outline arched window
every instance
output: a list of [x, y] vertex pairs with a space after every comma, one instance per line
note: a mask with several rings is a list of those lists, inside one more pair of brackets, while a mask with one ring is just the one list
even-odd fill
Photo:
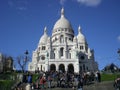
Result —
[[68, 58], [71, 59], [71, 51], [70, 53], [71, 49], [70, 47], [68, 54]]
[[80, 50], [83, 50], [84, 47], [82, 46], [80, 46]]
[[60, 43], [63, 43], [64, 42], [64, 38], [62, 34], [60, 37]]
[[55, 59], [55, 54], [56, 56], [55, 51], [57, 49], [54, 49], [53, 54], [53, 59]]
[[63, 52], [64, 48], [60, 48], [60, 56], [63, 56]]
[[55, 51], [53, 54], [53, 59], [55, 59]]
[[45, 50], [47, 48], [44, 46], [42, 46], [42, 50]]

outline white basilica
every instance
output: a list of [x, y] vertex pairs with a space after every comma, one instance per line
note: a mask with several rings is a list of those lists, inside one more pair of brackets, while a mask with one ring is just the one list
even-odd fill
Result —
[[64, 15], [64, 10], [62, 7], [61, 11], [61, 15], [60, 19], [58, 19], [53, 28], [52, 32], [52, 36], [48, 36], [47, 34], [47, 30], [46, 26], [44, 29], [44, 33], [41, 37], [39, 41], [38, 45], [35, 51], [33, 51], [32, 62], [29, 63], [28, 68], [29, 71], [33, 71], [37, 70], [44, 71], [49, 71], [53, 70], [56, 71], [60, 71], [65, 72], [65, 71], [69, 72], [73, 72], [78, 73], [82, 71], [97, 71], [98, 69], [98, 65], [96, 61], [95, 63], [94, 56], [94, 51], [89, 48], [85, 37], [82, 33], [80, 25], [78, 28], [78, 35], [76, 36], [74, 35], [74, 31], [70, 23], [66, 18]]

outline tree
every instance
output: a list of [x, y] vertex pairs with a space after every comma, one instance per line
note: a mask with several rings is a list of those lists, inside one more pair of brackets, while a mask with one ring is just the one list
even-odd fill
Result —
[[28, 61], [29, 61], [28, 55], [28, 51], [26, 50], [25, 54], [24, 52], [25, 56], [19, 56], [17, 57], [17, 61], [19, 65], [22, 70], [22, 72], [24, 72]]
[[13, 70], [13, 60], [12, 56], [9, 56], [5, 54], [2, 54], [2, 62], [1, 60], [3, 68], [3, 72], [8, 72], [9, 70], [9, 72]]

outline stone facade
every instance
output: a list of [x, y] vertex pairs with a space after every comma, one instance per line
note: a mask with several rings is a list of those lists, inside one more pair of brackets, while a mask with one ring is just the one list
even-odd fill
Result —
[[80, 26], [78, 28], [78, 35], [76, 36], [74, 35], [74, 31], [70, 23], [66, 18], [64, 15], [64, 10], [63, 7], [61, 11], [61, 15], [60, 19], [58, 19], [53, 28], [52, 32], [52, 36], [48, 36], [47, 32], [47, 28], [45, 26], [44, 33], [41, 37], [38, 45], [35, 51], [33, 51], [32, 62], [29, 63], [28, 68], [29, 71], [36, 71], [34, 70], [46, 71], [50, 70], [59, 71], [65, 72], [65, 71], [78, 73], [81, 71], [96, 71], [98, 70], [98, 66], [97, 62], [95, 62], [94, 54], [94, 50], [91, 50], [88, 46], [87, 41], [85, 37], [82, 33], [82, 30]]

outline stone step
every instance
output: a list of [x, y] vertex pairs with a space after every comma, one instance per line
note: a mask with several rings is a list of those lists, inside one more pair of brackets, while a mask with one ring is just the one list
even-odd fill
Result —
[[115, 82], [111, 81], [107, 81], [105, 82], [97, 83], [90, 85], [86, 86], [88, 85], [84, 86], [84, 90], [114, 90], [113, 83]]

